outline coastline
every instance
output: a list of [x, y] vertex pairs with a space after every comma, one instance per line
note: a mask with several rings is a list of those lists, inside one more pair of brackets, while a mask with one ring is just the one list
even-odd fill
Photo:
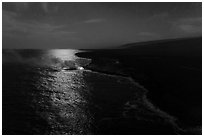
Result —
[[[184, 57], [177, 58], [179, 57], [169, 59], [169, 57], [163, 57], [163, 58], [151, 56], [149, 57], [140, 56], [132, 54], [127, 56], [127, 54], [121, 50], [116, 49], [116, 50], [113, 49], [109, 50], [94, 50], [80, 53], [76, 53], [76, 56], [93, 60], [90, 64], [83, 68], [105, 74], [115, 75], [132, 78], [134, 81], [139, 83], [145, 87], [148, 91], [147, 98], [153, 105], [157, 107], [171, 116], [175, 117], [177, 119], [176, 124], [183, 129], [182, 134], [202, 134], [201, 127], [203, 123], [200, 123], [202, 116], [198, 115], [188, 115], [192, 109], [197, 109], [197, 113], [202, 114], [196, 107], [197, 104], [201, 104], [199, 99], [200, 95], [200, 92], [193, 93], [196, 98], [192, 97], [192, 93], [190, 90], [186, 92], [182, 91], [179, 94], [177, 91], [173, 91], [179, 86], [177, 85], [173, 85], [168, 90], [170, 84], [174, 84], [168, 82], [174, 79], [177, 75], [177, 74], [184, 70], [180, 68], [176, 68], [175, 64], [180, 64], [178, 63], [181, 59], [181, 61], [188, 59]], [[190, 70], [191, 76], [196, 75], [195, 77], [199, 76], [200, 71], [194, 71]], [[179, 81], [175, 80], [174, 83], [181, 82], [184, 78], [178, 77]], [[179, 98], [186, 94], [187, 96], [183, 100]], [[189, 104], [189, 98], [190, 99], [195, 102]], [[179, 61], [172, 64], [176, 59], [180, 59]], [[192, 82], [192, 86], [199, 85]], [[152, 77], [159, 74], [158, 78]], [[176, 72], [172, 78], [170, 76]], [[160, 71], [160, 70], [164, 69], [164, 72]], [[168, 84], [164, 84], [165, 80]], [[183, 110], [184, 114], [180, 114]], [[182, 75], [185, 75], [189, 70]], [[185, 90], [189, 87], [184, 87]], [[182, 103], [185, 102], [186, 106]], [[161, 76], [165, 74], [167, 76]], [[177, 96], [174, 96], [176, 92]], [[157, 70], [160, 66], [161, 68]], [[168, 96], [168, 101], [166, 96]], [[171, 70], [172, 72], [168, 72]], [[130, 62], [133, 61], [133, 63]], [[168, 63], [165, 62], [168, 61]], [[191, 119], [191, 121], [188, 120]]]

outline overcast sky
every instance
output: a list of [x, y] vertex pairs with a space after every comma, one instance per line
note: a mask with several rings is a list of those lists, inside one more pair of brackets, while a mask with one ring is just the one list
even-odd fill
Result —
[[63, 3], [24, 3], [20, 2], [16, 3], [11, 2], [6, 4], [4, 1], [3, 6], [2, 18], [3, 34], [3, 48], [44, 48], [48, 49], [53, 48], [78, 48], [82, 49], [89, 48], [107, 48], [119, 46], [128, 43], [153, 40], [186, 37], [202, 36], [202, 3], [157, 3], [159, 2], [151, 3], [128, 3], [98, 3], [69, 3], [71, 2]]

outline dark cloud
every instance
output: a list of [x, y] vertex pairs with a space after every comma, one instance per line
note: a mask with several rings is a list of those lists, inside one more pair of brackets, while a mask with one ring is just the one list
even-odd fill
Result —
[[140, 36], [145, 37], [149, 37], [156, 38], [161, 37], [157, 34], [152, 32], [141, 32], [137, 34]]
[[99, 23], [107, 21], [105, 19], [95, 18], [97, 19], [92, 19], [86, 20], [82, 23]]
[[190, 18], [183, 18], [176, 20], [178, 21], [173, 22], [174, 28], [178, 28], [178, 31], [182, 31], [183, 33], [192, 34], [202, 35], [202, 17], [192, 17]]
[[4, 11], [3, 14], [3, 31], [5, 35], [15, 35], [13, 36], [17, 35], [12, 32], [20, 32], [21, 34], [25, 34], [28, 36], [34, 36], [36, 35], [40, 37], [44, 35], [47, 36], [56, 36], [54, 37], [65, 35], [75, 34], [77, 32], [62, 30], [59, 29], [65, 27], [61, 25], [55, 25], [48, 23], [39, 22], [35, 21], [29, 22], [23, 22], [15, 18], [18, 17], [16, 16], [18, 15], [12, 12]]

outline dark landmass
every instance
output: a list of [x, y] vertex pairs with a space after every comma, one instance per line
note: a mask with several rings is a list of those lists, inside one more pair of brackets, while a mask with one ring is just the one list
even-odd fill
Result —
[[[152, 103], [163, 111], [178, 119], [176, 124], [183, 130], [177, 133], [180, 134], [201, 134], [202, 120], [202, 37], [196, 38], [187, 38], [183, 39], [167, 40], [148, 42], [129, 44], [122, 46], [118, 49], [98, 50], [90, 50], [86, 52], [76, 53], [77, 56], [92, 59], [92, 63], [84, 68], [87, 69], [108, 74], [125, 76], [133, 78], [137, 82], [148, 90], [147, 97]], [[110, 120], [103, 122], [105, 126], [103, 133], [110, 134], [155, 134], [159, 133], [164, 134], [174, 134], [168, 124], [164, 125], [157, 123], [153, 123], [145, 121], [139, 121], [135, 119], [116, 119], [114, 120]], [[124, 131], [118, 130], [119, 129], [124, 129]], [[110, 126], [115, 125], [117, 126]]]

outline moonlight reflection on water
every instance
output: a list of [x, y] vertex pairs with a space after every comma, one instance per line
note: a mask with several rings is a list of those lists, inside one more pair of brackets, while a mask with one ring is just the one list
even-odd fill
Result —
[[[86, 95], [88, 91], [85, 83], [83, 80], [82, 72], [79, 71], [75, 72], [74, 71], [70, 72], [60, 71], [61, 72], [57, 72], [49, 73], [49, 76], [53, 77], [51, 78], [53, 79], [41, 78], [40, 81], [41, 85], [45, 90], [50, 91], [49, 96], [49, 102], [50, 106], [49, 110], [53, 110], [50, 112], [45, 112], [48, 117], [47, 118], [50, 123], [51, 129], [51, 134], [87, 134], [87, 133], [89, 129], [89, 125], [91, 121], [88, 110], [88, 103], [85, 96]], [[45, 104], [40, 104], [43, 105], [47, 105]]]
[[77, 50], [65, 49], [54, 49], [52, 50], [48, 50], [48, 53], [46, 53], [52, 57], [58, 58], [64, 61], [68, 60], [72, 60], [73, 61], [77, 59], [77, 56], [76, 58], [75, 53], [79, 52]]
[[[52, 92], [47, 92], [48, 96], [49, 96], [49, 110], [53, 110], [52, 111], [42, 112], [43, 113], [47, 113], [46, 117], [50, 124], [51, 128], [51, 133], [49, 134], [85, 134], [89, 133], [90, 128], [91, 116], [87, 116], [89, 115], [88, 108], [88, 103], [85, 96], [88, 92], [85, 82], [83, 79], [83, 71], [79, 70], [71, 71], [66, 71], [60, 70], [62, 71], [46, 72], [46, 77], [41, 77], [40, 76], [39, 82], [40, 86], [46, 91], [50, 91]], [[47, 55], [50, 55], [63, 61], [70, 60], [74, 62], [76, 58], [73, 54], [77, 51], [71, 50], [50, 50]], [[48, 104], [39, 104], [42, 105], [48, 105]], [[45, 98], [41, 98], [42, 100]], [[48, 75], [50, 78], [47, 77]]]

